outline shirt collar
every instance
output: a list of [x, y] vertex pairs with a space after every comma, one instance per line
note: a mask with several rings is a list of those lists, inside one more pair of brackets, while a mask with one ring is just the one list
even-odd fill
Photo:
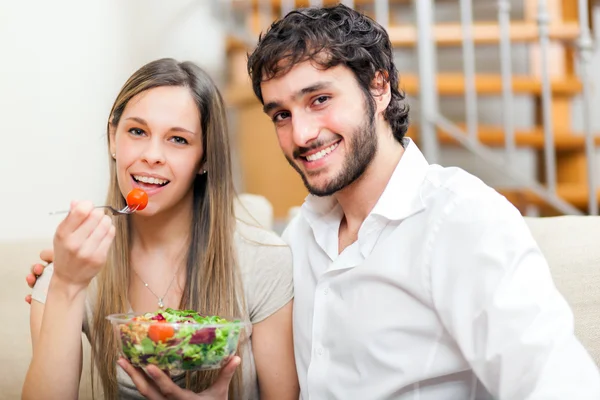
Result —
[[[429, 168], [429, 164], [414, 142], [408, 138], [404, 138], [403, 143], [405, 150], [386, 187], [371, 213], [378, 215], [390, 220], [402, 220], [424, 209], [425, 205], [421, 197], [421, 186]], [[319, 197], [308, 194], [302, 207], [302, 212], [304, 216], [315, 231], [323, 231], [332, 229], [337, 232], [341, 218], [343, 214], [340, 206], [333, 196]]]
[[305, 200], [300, 212], [307, 221], [311, 228], [316, 242], [329, 256], [332, 260], [335, 259], [338, 251], [338, 236], [339, 228], [343, 213], [341, 207], [337, 201], [333, 196], [320, 197], [312, 195], [308, 195]]
[[414, 142], [408, 138], [404, 138], [403, 142], [405, 150], [387, 185], [372, 211], [370, 214], [379, 215], [389, 220], [402, 220], [423, 210], [425, 206], [421, 196], [421, 188], [429, 167], [429, 164]]

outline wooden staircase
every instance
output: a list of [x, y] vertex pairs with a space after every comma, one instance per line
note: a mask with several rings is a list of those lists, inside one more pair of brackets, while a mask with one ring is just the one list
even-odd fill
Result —
[[[240, 156], [245, 191], [263, 194], [273, 203], [275, 218], [284, 218], [290, 207], [300, 204], [306, 195], [302, 182], [280, 153], [271, 121], [262, 113], [262, 107], [254, 97], [246, 71], [246, 54], [251, 49], [250, 39], [232, 35], [227, 40], [229, 75], [225, 96], [236, 116], [235, 135]], [[557, 195], [585, 213], [588, 201], [588, 192], [584, 135], [571, 129], [573, 98], [581, 93], [582, 84], [574, 71], [574, 43], [580, 33], [577, 11], [577, 2], [572, 0], [548, 0], [551, 22], [549, 28], [551, 43], [550, 65], [552, 102], [552, 121], [556, 159]], [[512, 43], [520, 43], [529, 45], [530, 74], [512, 76], [513, 94], [532, 97], [536, 105], [535, 125], [526, 129], [515, 129], [515, 147], [532, 149], [538, 161], [539, 182], [544, 183], [544, 138], [542, 124], [540, 62], [536, 16], [536, 0], [524, 0], [523, 20], [511, 21], [510, 37]], [[246, 16], [246, 31], [256, 39], [265, 26], [281, 14], [282, 0], [271, 0], [271, 9], [265, 14], [264, 2], [258, 0], [240, 1], [233, 1], [233, 8]], [[418, 43], [416, 26], [401, 23], [396, 17], [395, 7], [410, 7], [411, 2], [407, 0], [390, 0], [390, 16], [388, 30], [393, 46], [397, 49], [411, 49]], [[524, 213], [532, 206], [536, 206], [541, 215], [554, 215], [558, 212], [526, 188], [520, 189], [499, 187], [498, 189]], [[460, 22], [438, 22], [433, 28], [433, 37], [438, 47], [454, 47], [460, 53], [462, 42], [462, 27]], [[438, 96], [443, 97], [463, 96], [465, 92], [465, 75], [441, 71], [436, 76]], [[500, 27], [496, 21], [476, 21], [472, 25], [473, 41], [476, 46], [495, 46], [500, 42]], [[502, 96], [502, 76], [498, 74], [476, 74], [475, 87], [478, 96]], [[479, 124], [476, 135], [480, 143], [491, 148], [505, 147], [504, 127]], [[400, 86], [410, 98], [419, 95], [419, 76], [400, 71]], [[354, 0], [354, 7], [374, 18], [374, 5], [372, 0]], [[457, 141], [445, 131], [438, 130], [437, 136], [441, 146], [458, 146]], [[419, 130], [418, 123], [411, 125], [408, 135], [419, 144]], [[296, 0], [295, 7], [308, 6], [308, 0]], [[458, 0], [441, 0], [440, 3], [454, 3], [458, 6]], [[338, 1], [323, 0], [323, 4], [337, 4]], [[595, 143], [600, 145], [600, 137], [595, 137]]]

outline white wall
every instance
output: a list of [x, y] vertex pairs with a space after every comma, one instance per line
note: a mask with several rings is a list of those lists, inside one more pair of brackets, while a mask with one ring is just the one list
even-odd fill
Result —
[[0, 240], [51, 237], [61, 218], [47, 215], [50, 211], [68, 208], [71, 199], [88, 199], [102, 204], [106, 192], [108, 172], [105, 127], [111, 105], [122, 84], [132, 72], [150, 60], [166, 56], [196, 61], [216, 77], [223, 68], [224, 52], [224, 34], [215, 16], [216, 11], [212, 1], [184, 0], [173, 1], [153, 0], [30, 0], [0, 2], [0, 171], [3, 179], [0, 188]]

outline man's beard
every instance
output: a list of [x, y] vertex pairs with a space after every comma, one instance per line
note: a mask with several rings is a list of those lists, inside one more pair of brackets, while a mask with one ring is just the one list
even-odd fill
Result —
[[[306, 175], [296, 163], [294, 160], [286, 156], [289, 163], [300, 175], [306, 188], [312, 195], [319, 196], [329, 196], [345, 188], [353, 183], [363, 174], [374, 158], [376, 154], [378, 144], [374, 121], [374, 112], [369, 112], [369, 114], [361, 126], [356, 129], [353, 134], [348, 136], [351, 138], [347, 147], [349, 151], [345, 157], [342, 170], [323, 187], [312, 186], [309, 182]], [[317, 144], [314, 148], [322, 146]], [[295, 153], [294, 157], [298, 157]]]

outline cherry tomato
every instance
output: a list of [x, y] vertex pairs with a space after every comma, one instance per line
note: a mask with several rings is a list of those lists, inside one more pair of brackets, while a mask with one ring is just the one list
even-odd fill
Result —
[[139, 188], [133, 188], [128, 194], [126, 200], [128, 206], [133, 209], [136, 209], [136, 211], [140, 211], [147, 207], [148, 201], [148, 197], [147, 193], [143, 190]]
[[167, 323], [157, 322], [159, 323], [153, 323], [150, 327], [148, 331], [148, 337], [156, 343], [161, 342], [166, 342], [170, 338], [174, 336], [175, 332], [173, 326]]

